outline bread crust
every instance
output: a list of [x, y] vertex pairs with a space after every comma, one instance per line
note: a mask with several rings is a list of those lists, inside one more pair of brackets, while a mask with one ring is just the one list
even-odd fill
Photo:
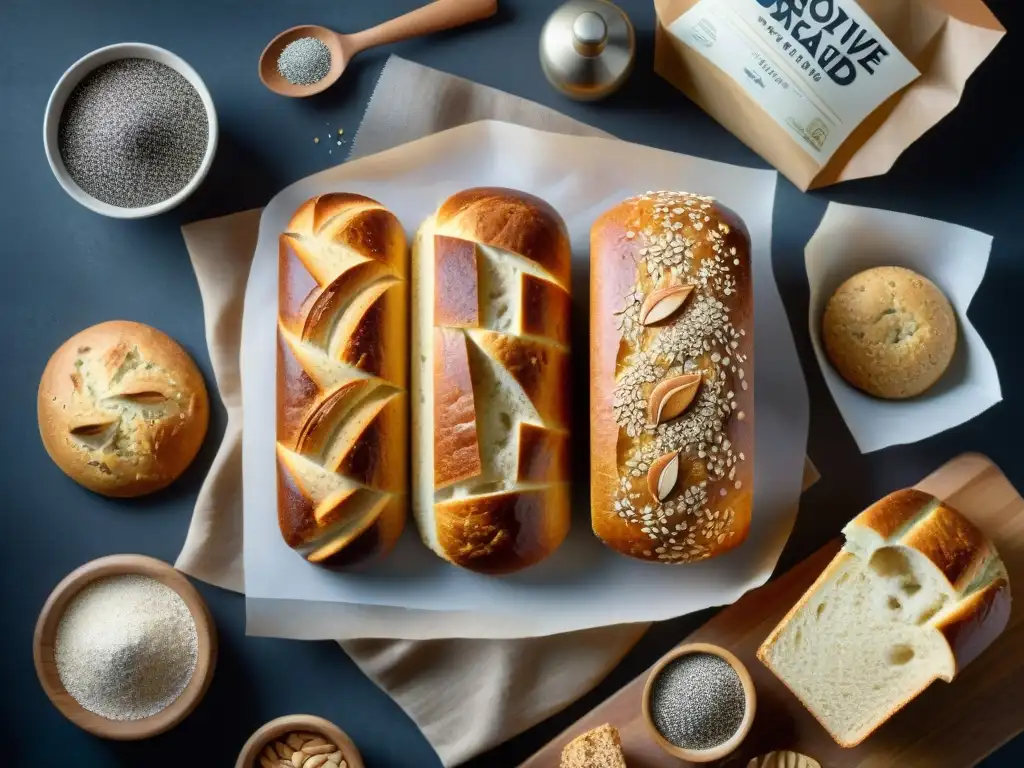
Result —
[[312, 562], [332, 568], [360, 564], [388, 553], [402, 532], [408, 506], [408, 341], [407, 250], [404, 232], [396, 217], [375, 201], [357, 194], [337, 193], [313, 198], [299, 207], [280, 239], [277, 386], [278, 494], [279, 525], [285, 541]]
[[[433, 429], [413, 438], [432, 441], [432, 465], [416, 472], [416, 516], [425, 542], [440, 556], [457, 565], [483, 573], [503, 574], [529, 567], [551, 554], [567, 535], [570, 517], [568, 483], [568, 357], [570, 246], [564, 224], [548, 203], [512, 189], [469, 189], [451, 196], [423, 226], [417, 238], [417, 265], [428, 273], [417, 280], [416, 305], [421, 347], [431, 348], [413, 350], [430, 393], [416, 391], [412, 407], [431, 412]], [[507, 457], [499, 464], [494, 451]]]
[[571, 260], [571, 245], [562, 219], [548, 203], [532, 195], [518, 191], [502, 188], [473, 188], [452, 195], [438, 209], [435, 219], [436, 233], [488, 245], [520, 255], [532, 261], [551, 275], [561, 287], [568, 289], [570, 282]]
[[[949, 588], [959, 596], [955, 603], [927, 621], [927, 626], [941, 634], [949, 647], [952, 676], [935, 675], [917, 690], [911, 690], [869, 731], [856, 740], [848, 740], [829, 730], [831, 737], [843, 747], [855, 747], [935, 681], [941, 679], [951, 682], [962, 669], [988, 647], [1005, 628], [1009, 620], [1011, 603], [1010, 584], [994, 547], [976, 526], [959, 512], [933, 496], [917, 489], [905, 489], [890, 494], [864, 510], [843, 529], [849, 537], [851, 529], [863, 529], [877, 536], [872, 543], [874, 547], [899, 546], [915, 549], [929, 559], [947, 581]], [[757, 658], [774, 672], [771, 655], [775, 643], [790, 621], [805, 608], [821, 587], [852, 559], [870, 556], [873, 550], [856, 554], [844, 548], [837, 555], [767, 637], [757, 651]], [[816, 714], [812, 704], [803, 699], [782, 676], [776, 675], [812, 714]]]
[[138, 322], [110, 321], [87, 328], [71, 337], [53, 353], [42, 375], [37, 394], [37, 412], [40, 434], [47, 453], [64, 473], [91, 491], [113, 497], [135, 497], [162, 489], [180, 476], [194, 459], [206, 435], [209, 417], [208, 394], [199, 369], [181, 346], [163, 332]]
[[535, 564], [549, 556], [563, 541], [568, 531], [570, 517], [568, 483], [554, 483], [532, 490], [511, 491], [466, 497], [437, 503], [434, 511], [436, 520], [438, 544], [451, 563], [482, 573], [497, 575], [515, 572]]
[[[740, 218], [712, 199], [683, 193], [654, 192], [627, 200], [603, 214], [591, 229], [591, 519], [594, 532], [608, 547], [635, 558], [662, 563], [687, 563], [716, 556], [740, 545], [748, 533], [752, 503], [754, 426], [753, 303], [749, 237]], [[702, 375], [692, 402], [679, 417], [659, 425], [649, 423], [650, 399], [656, 385], [687, 374]], [[663, 500], [652, 496], [647, 475], [656, 460], [679, 450], [678, 480]], [[681, 305], [661, 320], [644, 325], [650, 297], [666, 287], [686, 296]]]

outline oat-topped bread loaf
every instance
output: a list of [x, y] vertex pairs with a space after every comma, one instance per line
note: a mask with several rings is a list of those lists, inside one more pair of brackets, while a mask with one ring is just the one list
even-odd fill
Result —
[[753, 488], [753, 299], [749, 239], [741, 219], [713, 199], [680, 192], [652, 192], [627, 200], [599, 217], [591, 230], [591, 505], [593, 530], [608, 546], [632, 557], [663, 563], [687, 563], [716, 556], [743, 543], [749, 529]]
[[846, 545], [758, 650], [758, 657], [786, 684], [842, 747], [854, 747], [938, 678], [950, 682], [963, 667], [979, 655], [1004, 630], [1010, 615], [1010, 587], [1005, 569], [994, 547], [968, 519], [946, 504], [919, 490], [897, 491], [868, 508], [845, 527]]
[[580, 735], [568, 743], [563, 749], [560, 762], [560, 768], [626, 768], [619, 732], [613, 725], [605, 724]]
[[208, 396], [200, 371], [184, 349], [164, 333], [147, 325], [129, 321], [109, 321], [87, 328], [68, 339], [50, 358], [39, 384], [37, 406], [40, 434], [48, 454], [69, 477], [92, 491], [112, 497], [134, 497], [162, 489], [182, 474], [198, 453], [207, 430], [209, 414]]
[[277, 387], [277, 447], [279, 524], [286, 542], [315, 564], [344, 567], [390, 551], [403, 529], [408, 507], [408, 399], [407, 395], [408, 347], [407, 242], [397, 217], [373, 200], [354, 194], [327, 194], [311, 200], [298, 209], [280, 240]]
[[563, 540], [569, 527], [568, 420], [570, 288], [570, 244], [562, 219], [548, 204], [528, 194], [506, 189], [471, 189], [453, 195], [420, 227], [413, 250], [413, 507], [423, 540], [434, 552], [454, 564], [484, 573], [507, 573], [530, 566], [551, 554]]

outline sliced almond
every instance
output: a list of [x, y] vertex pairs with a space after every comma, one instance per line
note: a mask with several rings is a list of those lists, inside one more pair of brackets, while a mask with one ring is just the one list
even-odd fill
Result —
[[278, 741], [273, 746], [279, 758], [286, 759], [290, 759], [294, 751], [290, 746], [285, 743]]
[[327, 740], [321, 737], [314, 737], [306, 741], [305, 741], [302, 747], [302, 750], [310, 754], [308, 749], [312, 747], [314, 748], [328, 744]]
[[343, 755], [340, 749], [328, 755], [328, 762], [336, 765], [340, 765], [342, 761]]
[[286, 738], [286, 744], [294, 750], [300, 750], [304, 741], [298, 733], [290, 733]]
[[820, 764], [815, 760], [802, 754], [790, 751], [776, 751], [751, 759], [746, 768], [821, 768]]
[[296, 750], [293, 754], [291, 758], [291, 762], [294, 768], [301, 768], [308, 759], [310, 757], [304, 753], [300, 750]]
[[276, 757], [270, 758], [265, 754], [261, 754], [258, 759], [260, 768], [278, 768], [279, 762]]
[[325, 742], [322, 744], [312, 744], [312, 742], [303, 746], [301, 751], [308, 755], [330, 754], [336, 750], [336, 747], [332, 744]]
[[328, 759], [326, 754], [320, 754], [309, 757], [308, 760], [303, 764], [303, 768], [319, 768], [325, 764]]
[[639, 319], [642, 325], [651, 325], [669, 317], [677, 311], [684, 303], [693, 290], [693, 285], [671, 285], [657, 289], [648, 295], [641, 306]]
[[702, 377], [700, 373], [680, 375], [659, 383], [652, 391], [649, 399], [648, 416], [651, 425], [656, 425], [678, 417], [688, 408], [695, 398]]
[[651, 464], [647, 477], [649, 490], [651, 494], [659, 503], [663, 501], [670, 495], [678, 480], [679, 468], [679, 450], [662, 455]]

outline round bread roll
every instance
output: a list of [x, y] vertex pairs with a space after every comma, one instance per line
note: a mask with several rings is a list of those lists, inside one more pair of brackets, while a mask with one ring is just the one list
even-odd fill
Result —
[[176, 341], [152, 327], [129, 321], [110, 321], [87, 328], [70, 338], [51, 357], [43, 373], [38, 392], [38, 418], [41, 437], [49, 456], [69, 477], [94, 492], [115, 497], [136, 497], [165, 487], [182, 474], [198, 452], [208, 427], [209, 407], [207, 391], [196, 364]]
[[829, 300], [822, 321], [822, 339], [827, 356], [840, 375], [853, 386], [876, 397], [887, 399], [905, 399], [921, 394], [933, 385], [947, 368], [953, 356], [957, 341], [957, 327], [955, 313], [947, 298], [930, 280], [910, 270], [899, 267], [878, 267], [858, 273], [843, 283]]

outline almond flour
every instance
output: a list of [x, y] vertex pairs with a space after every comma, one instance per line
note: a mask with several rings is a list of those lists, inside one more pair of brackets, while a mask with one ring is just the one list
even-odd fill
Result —
[[138, 720], [157, 714], [176, 700], [188, 685], [197, 663], [198, 639], [195, 622], [184, 600], [173, 589], [148, 576], [124, 575], [102, 579], [86, 587], [71, 600], [58, 625], [54, 652], [58, 675], [67, 692], [85, 709], [107, 719], [118, 721]]

